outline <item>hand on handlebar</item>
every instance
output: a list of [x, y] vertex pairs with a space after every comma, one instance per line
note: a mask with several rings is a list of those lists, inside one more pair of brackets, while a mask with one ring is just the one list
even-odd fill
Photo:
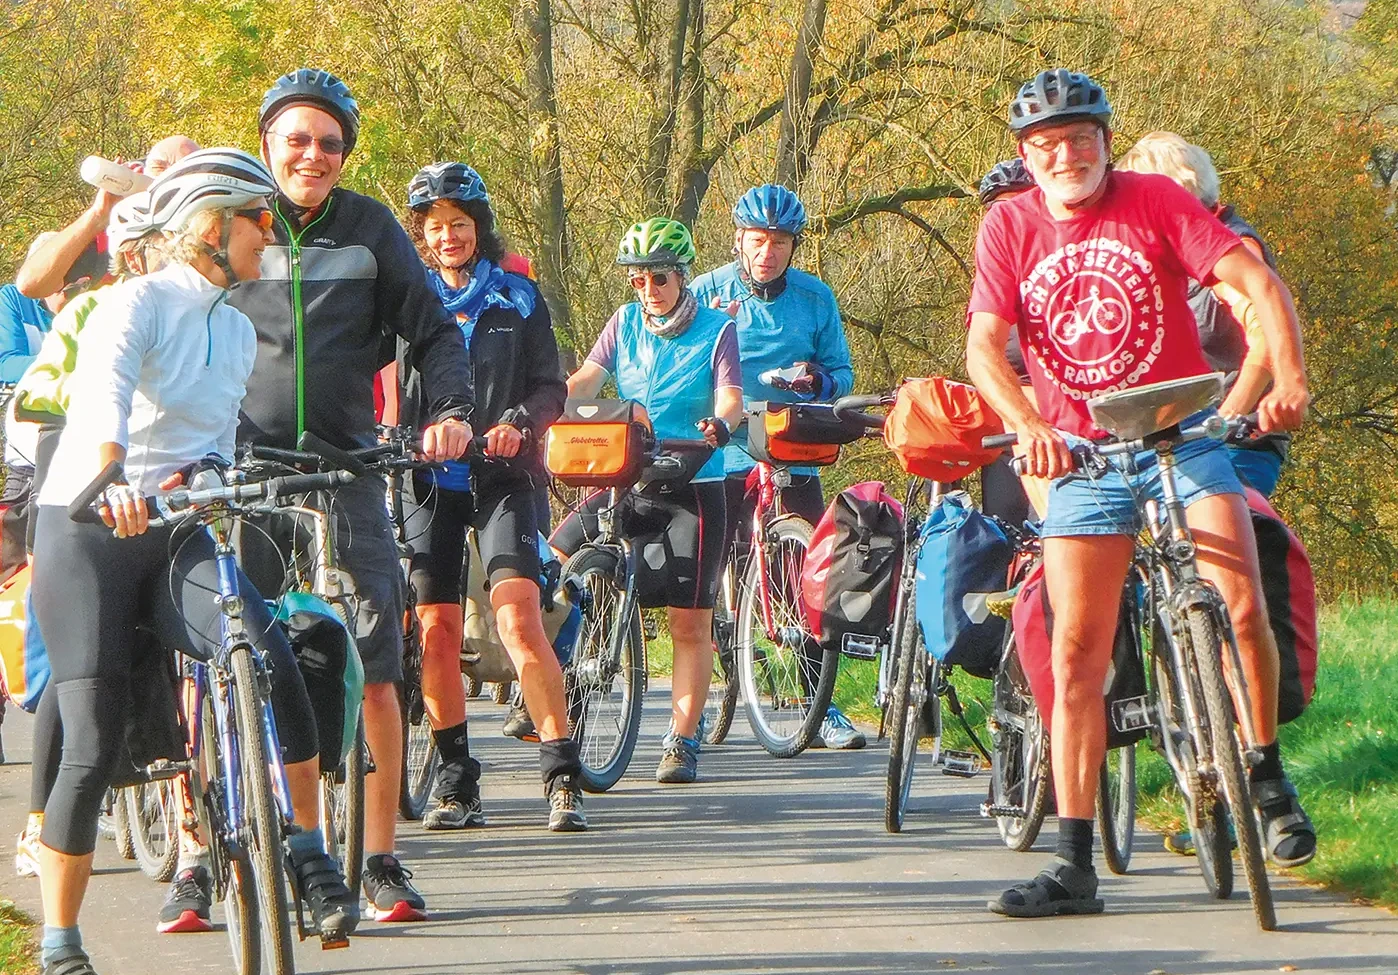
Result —
[[104, 524], [113, 529], [115, 537], [122, 538], [143, 534], [149, 529], [149, 515], [145, 501], [133, 486], [126, 484], [111, 484], [103, 492], [99, 513]]
[[1263, 433], [1297, 430], [1301, 425], [1310, 399], [1305, 383], [1286, 383], [1279, 380], [1270, 391], [1257, 404], [1258, 425]]
[[449, 419], [426, 427], [422, 432], [422, 454], [427, 460], [437, 463], [458, 459], [466, 452], [472, 438], [472, 431], [469, 425], [457, 419]]
[[708, 417], [698, 422], [696, 426], [702, 434], [706, 442], [712, 446], [720, 448], [726, 445], [731, 440], [731, 431], [726, 421], [718, 417]]
[[1073, 470], [1075, 465], [1071, 450], [1061, 435], [1041, 419], [1036, 419], [1018, 432], [1018, 442], [1022, 449], [1024, 474], [1052, 479], [1064, 476]]
[[520, 451], [524, 438], [522, 432], [513, 425], [502, 423], [491, 428], [485, 435], [486, 443], [485, 452], [486, 456], [506, 459], [515, 457]]

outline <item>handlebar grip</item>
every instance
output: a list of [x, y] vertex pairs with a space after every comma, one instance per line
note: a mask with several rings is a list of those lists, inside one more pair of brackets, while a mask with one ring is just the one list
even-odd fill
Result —
[[249, 455], [254, 459], [271, 461], [295, 467], [305, 466], [318, 467], [322, 458], [317, 454], [306, 451], [291, 450], [259, 445], [251, 445], [249, 449]]
[[984, 449], [1001, 449], [1013, 446], [1018, 443], [1018, 433], [1008, 432], [1003, 434], [990, 436], [983, 438], [981, 444]]
[[349, 482], [357, 476], [354, 472], [347, 470], [338, 470], [320, 473], [292, 475], [266, 480], [263, 496], [273, 498], [285, 495], [306, 493], [330, 489]]
[[716, 448], [704, 440], [683, 439], [679, 438], [665, 438], [655, 440], [657, 450], [669, 452], [698, 452], [702, 451], [713, 452]]
[[124, 468], [119, 461], [113, 460], [96, 476], [68, 506], [67, 511], [69, 518], [75, 522], [84, 523], [101, 523], [100, 517], [92, 507], [108, 486], [114, 484], [123, 476]]
[[356, 476], [365, 476], [369, 474], [369, 469], [362, 461], [347, 451], [330, 444], [309, 431], [304, 431], [297, 444], [301, 450], [315, 453], [334, 466], [350, 472]]

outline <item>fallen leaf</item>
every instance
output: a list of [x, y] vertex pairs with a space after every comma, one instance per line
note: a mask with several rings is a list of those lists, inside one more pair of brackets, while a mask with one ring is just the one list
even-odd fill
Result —
[[1299, 970], [1297, 966], [1292, 964], [1288, 964], [1280, 967], [1278, 971], [1285, 972], [1295, 972]]

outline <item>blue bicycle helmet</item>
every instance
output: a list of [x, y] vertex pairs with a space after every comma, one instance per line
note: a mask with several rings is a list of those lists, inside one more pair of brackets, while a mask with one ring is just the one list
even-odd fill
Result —
[[1033, 188], [1035, 184], [1021, 159], [1017, 157], [1012, 159], [1001, 161], [991, 168], [980, 182], [978, 196], [982, 205], [988, 205], [1004, 193], [1021, 191]]
[[805, 208], [795, 193], [781, 185], [768, 184], [751, 189], [740, 198], [733, 210], [733, 216], [736, 227], [743, 229], [757, 229], [781, 231], [798, 236], [808, 223]]
[[1102, 87], [1085, 74], [1059, 68], [1043, 71], [1022, 85], [1009, 107], [1009, 124], [1012, 131], [1022, 135], [1030, 128], [1052, 123], [1057, 124], [1086, 119], [1096, 120], [1105, 126], [1111, 118], [1112, 108]]
[[479, 174], [469, 166], [459, 162], [433, 163], [423, 168], [413, 177], [408, 186], [408, 204], [410, 209], [417, 211], [426, 209], [436, 200], [449, 200], [464, 204], [479, 201], [489, 207], [490, 203], [485, 184]]
[[310, 68], [299, 68], [283, 76], [266, 92], [259, 112], [258, 123], [259, 133], [264, 133], [283, 110], [296, 104], [306, 104], [324, 110], [339, 121], [346, 145], [345, 154], [349, 154], [356, 144], [360, 125], [360, 115], [358, 106], [345, 83], [329, 72]]

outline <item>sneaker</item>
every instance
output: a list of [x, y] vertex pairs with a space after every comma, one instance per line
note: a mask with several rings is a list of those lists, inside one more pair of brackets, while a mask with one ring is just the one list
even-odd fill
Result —
[[39, 877], [39, 840], [42, 824], [42, 814], [31, 814], [25, 829], [19, 835], [16, 842], [15, 869], [19, 877]]
[[538, 742], [539, 738], [536, 727], [525, 706], [521, 702], [512, 705], [505, 719], [502, 729], [503, 735], [525, 741]]
[[836, 706], [832, 705], [827, 709], [826, 716], [817, 735], [812, 739], [809, 748], [826, 748], [844, 750], [855, 750], [864, 748], [867, 743], [865, 735], [856, 729], [845, 715]]
[[160, 912], [157, 927], [157, 933], [188, 933], [211, 931], [210, 912], [212, 900], [212, 879], [207, 868], [200, 865], [179, 872], [170, 883], [165, 900]]
[[479, 795], [467, 797], [442, 797], [437, 800], [437, 805], [426, 813], [422, 819], [423, 828], [427, 830], [455, 830], [486, 826], [486, 820], [484, 816]]
[[358, 897], [349, 890], [338, 863], [324, 852], [294, 865], [298, 893], [311, 912], [311, 928], [319, 933], [324, 942], [345, 943], [357, 926], [360, 916]]
[[681, 784], [695, 782], [697, 775], [698, 741], [676, 735], [667, 742], [656, 772], [656, 782], [668, 784]]
[[564, 785], [555, 789], [549, 797], [550, 811], [548, 829], [554, 832], [577, 832], [586, 830], [588, 825], [584, 810], [581, 792], [574, 787]]
[[404, 867], [396, 857], [389, 853], [368, 857], [363, 876], [363, 888], [369, 903], [369, 914], [378, 922], [399, 922], [423, 920], [427, 918], [424, 901], [421, 895], [411, 884], [412, 871]]

